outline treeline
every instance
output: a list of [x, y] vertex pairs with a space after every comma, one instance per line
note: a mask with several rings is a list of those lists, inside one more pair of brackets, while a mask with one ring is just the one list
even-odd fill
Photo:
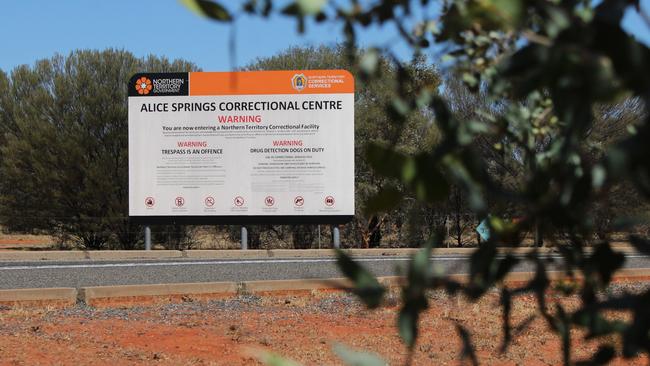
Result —
[[[133, 249], [142, 247], [142, 228], [128, 222], [128, 176], [127, 81], [135, 72], [197, 71], [198, 67], [190, 62], [152, 56], [142, 59], [122, 50], [80, 51], [39, 61], [33, 66], [19, 66], [7, 74], [0, 70], [0, 224], [6, 231], [46, 233], [58, 237], [61, 243], [89, 249]], [[519, 103], [523, 113], [538, 113], [527, 109], [531, 101], [503, 101], [503, 105], [486, 105], [488, 99], [469, 92], [453, 75], [443, 75], [423, 57], [399, 67], [382, 57], [377, 58], [380, 77], [366, 80], [343, 48], [292, 48], [276, 56], [257, 60], [244, 69], [251, 70], [308, 69], [347, 69], [355, 73], [358, 84], [355, 99], [355, 171], [357, 211], [354, 221], [341, 228], [342, 244], [349, 247], [418, 246], [434, 232], [446, 232], [446, 245], [460, 246], [477, 244], [478, 238], [474, 230], [482, 218], [471, 214], [472, 198], [465, 189], [451, 185], [444, 200], [431, 204], [407, 197], [398, 208], [382, 214], [365, 214], [376, 211], [378, 203], [370, 199], [379, 192], [404, 191], [403, 183], [374, 173], [368, 165], [373, 153], [366, 148], [369, 141], [392, 146], [407, 156], [433, 149], [443, 138], [430, 110], [423, 107], [402, 116], [397, 95], [428, 89], [432, 94], [444, 93], [458, 119], [481, 121], [503, 113], [505, 104]], [[599, 107], [593, 127], [585, 136], [583, 143], [585, 155], [597, 160], [607, 147], [631, 133], [646, 111], [642, 103], [635, 99], [627, 99], [618, 104]], [[293, 247], [306, 248], [328, 245], [331, 235], [325, 226], [296, 225], [249, 227], [249, 248]], [[472, 147], [486, 158], [488, 174], [504, 186], [519, 187], [528, 179], [520, 155], [501, 148], [508, 141], [494, 141], [484, 138]], [[616, 228], [610, 218], [617, 214], [645, 210], [632, 186], [620, 185], [603, 200], [595, 202], [592, 212], [597, 235], [606, 236]], [[181, 249], [196, 245], [195, 229], [183, 226], [153, 226], [154, 240], [168, 248]], [[234, 226], [217, 226], [202, 229], [229, 243], [237, 243], [240, 229]], [[490, 206], [490, 212], [509, 218], [518, 217], [518, 202], [513, 202], [506, 207]], [[540, 229], [551, 239], [560, 239], [563, 235], [539, 222]], [[533, 141], [542, 149], [550, 140]], [[410, 84], [398, 84], [408, 73]], [[397, 167], [401, 174], [409, 174], [406, 167]]]

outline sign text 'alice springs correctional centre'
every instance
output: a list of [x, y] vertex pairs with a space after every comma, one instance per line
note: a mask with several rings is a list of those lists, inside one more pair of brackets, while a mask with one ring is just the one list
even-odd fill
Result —
[[354, 77], [345, 70], [286, 71], [159, 73], [143, 73], [133, 76], [129, 83], [129, 215], [133, 221], [144, 223], [317, 223], [339, 223], [351, 219], [354, 213]]

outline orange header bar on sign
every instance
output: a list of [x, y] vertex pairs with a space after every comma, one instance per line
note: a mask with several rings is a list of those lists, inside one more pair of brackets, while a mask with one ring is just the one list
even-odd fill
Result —
[[321, 94], [354, 93], [354, 77], [347, 70], [294, 70], [292, 71], [258, 71], [236, 72], [190, 72], [189, 77], [189, 96], [224, 95], [249, 95], [272, 94]]

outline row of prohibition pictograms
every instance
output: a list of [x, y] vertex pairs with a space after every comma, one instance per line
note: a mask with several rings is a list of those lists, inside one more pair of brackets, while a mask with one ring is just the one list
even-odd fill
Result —
[[[264, 200], [264, 204], [268, 207], [274, 207], [276, 203], [275, 197], [271, 196], [266, 196]], [[215, 198], [211, 196], [207, 196], [204, 200], [205, 206], [209, 208], [214, 206], [216, 202]], [[177, 207], [184, 207], [186, 203], [184, 197], [179, 196], [174, 199], [174, 205]], [[305, 199], [301, 196], [296, 196], [293, 201], [295, 207], [301, 207], [305, 204]], [[233, 201], [234, 205], [238, 207], [242, 207], [245, 202], [244, 198], [240, 196], [236, 196]], [[324, 204], [329, 207], [333, 207], [335, 204], [335, 199], [331, 196], [327, 196], [324, 200]], [[145, 206], [151, 208], [155, 206], [155, 199], [152, 197], [147, 197], [145, 200]]]

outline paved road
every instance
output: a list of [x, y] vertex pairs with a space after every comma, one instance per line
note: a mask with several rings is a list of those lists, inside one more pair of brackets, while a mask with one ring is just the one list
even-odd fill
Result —
[[[180, 259], [133, 261], [111, 261], [41, 262], [0, 262], [0, 289], [97, 286], [142, 284], [206, 282], [328, 278], [342, 277], [333, 258], [271, 258], [269, 259], [223, 260], [202, 260]], [[405, 257], [357, 257], [357, 261], [361, 262], [377, 276], [390, 276], [404, 274], [409, 259]], [[448, 273], [467, 273], [467, 256], [436, 256], [431, 259], [437, 267]], [[650, 268], [650, 257], [637, 255], [628, 255], [625, 268]], [[529, 272], [534, 269], [529, 265], [520, 265], [514, 271]], [[547, 259], [559, 262], [560, 257], [548, 255]], [[551, 265], [548, 269], [556, 269]]]

